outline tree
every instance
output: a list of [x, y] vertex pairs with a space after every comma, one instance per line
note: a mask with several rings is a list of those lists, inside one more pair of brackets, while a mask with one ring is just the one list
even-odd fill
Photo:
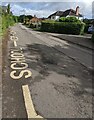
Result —
[[7, 13], [10, 14], [10, 4], [8, 4], [7, 9]]
[[28, 15], [26, 16], [29, 20], [33, 18], [32, 15]]
[[22, 23], [23, 23], [25, 19], [25, 15], [20, 15], [18, 21]]

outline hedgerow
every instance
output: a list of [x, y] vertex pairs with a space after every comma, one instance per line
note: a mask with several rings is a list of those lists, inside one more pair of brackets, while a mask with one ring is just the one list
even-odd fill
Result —
[[46, 21], [43, 21], [41, 25], [41, 31], [48, 32], [60, 33], [65, 34], [73, 34], [77, 35], [85, 33], [84, 32], [85, 24], [82, 22], [57, 22], [53, 21], [55, 22], [48, 21], [50, 22]]
[[12, 15], [2, 15], [2, 30], [3, 32], [10, 26], [14, 25], [15, 21]]

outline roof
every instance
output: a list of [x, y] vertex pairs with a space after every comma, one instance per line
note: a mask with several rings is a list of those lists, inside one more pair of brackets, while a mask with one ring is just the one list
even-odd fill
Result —
[[83, 17], [83, 15], [82, 14], [76, 15], [76, 11], [72, 9], [69, 9], [65, 11], [58, 11], [50, 15], [48, 18], [51, 18], [51, 16], [57, 16], [64, 17], [69, 16], [67, 15], [74, 16]]
[[63, 11], [58, 11], [52, 14], [47, 18], [50, 18], [52, 16], [62, 16], [63, 15]]
[[6, 11], [7, 10], [7, 6], [0, 6], [2, 7], [2, 11]]
[[29, 21], [33, 23], [33, 22], [37, 22], [41, 21], [41, 19], [36, 17], [34, 17]]
[[76, 15], [76, 11], [72, 9], [67, 9], [69, 10], [64, 11], [62, 17], [66, 17], [68, 15], [73, 16], [71, 15], [75, 16], [82, 17], [84, 16], [82, 14]]

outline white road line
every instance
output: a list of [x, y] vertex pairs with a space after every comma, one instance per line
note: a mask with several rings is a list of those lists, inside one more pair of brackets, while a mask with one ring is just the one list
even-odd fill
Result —
[[14, 41], [14, 46], [17, 47], [17, 43], [18, 42]]
[[26, 109], [28, 117], [28, 119], [31, 118], [44, 118], [42, 116], [38, 115], [37, 114], [34, 108], [33, 102], [31, 97], [28, 85], [23, 85], [22, 87], [23, 93], [25, 104]]

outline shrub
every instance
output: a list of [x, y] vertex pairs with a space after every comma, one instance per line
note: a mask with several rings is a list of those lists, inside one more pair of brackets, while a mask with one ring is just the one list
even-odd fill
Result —
[[36, 28], [37, 26], [37, 24], [33, 24], [31, 23], [29, 27], [32, 28]]
[[65, 22], [66, 17], [61, 17], [60, 19], [59, 17], [59, 22]]
[[81, 21], [75, 17], [62, 17], [58, 20], [61, 22], [80, 22], [81, 24]]
[[2, 31], [4, 32], [6, 29], [7, 28], [10, 26], [14, 25], [15, 21], [14, 22], [13, 16], [9, 15], [2, 15]]
[[88, 29], [90, 25], [89, 24], [85, 24], [85, 27], [84, 32], [87, 33], [88, 33]]
[[86, 25], [85, 24], [85, 28], [84, 32], [87, 33], [88, 33], [88, 29], [91, 25], [92, 24], [92, 20], [90, 19], [84, 19], [83, 21]]
[[65, 34], [75, 34], [76, 35], [85, 33], [84, 32], [85, 24], [81, 22], [76, 22], [78, 23], [74, 22], [46, 22], [48, 21], [44, 22], [46, 21], [42, 22], [41, 29], [41, 31], [48, 32], [62, 33]]
[[52, 20], [48, 19], [49, 20], [45, 20], [42, 22], [50, 23], [54, 23], [55, 21], [56, 20]]

